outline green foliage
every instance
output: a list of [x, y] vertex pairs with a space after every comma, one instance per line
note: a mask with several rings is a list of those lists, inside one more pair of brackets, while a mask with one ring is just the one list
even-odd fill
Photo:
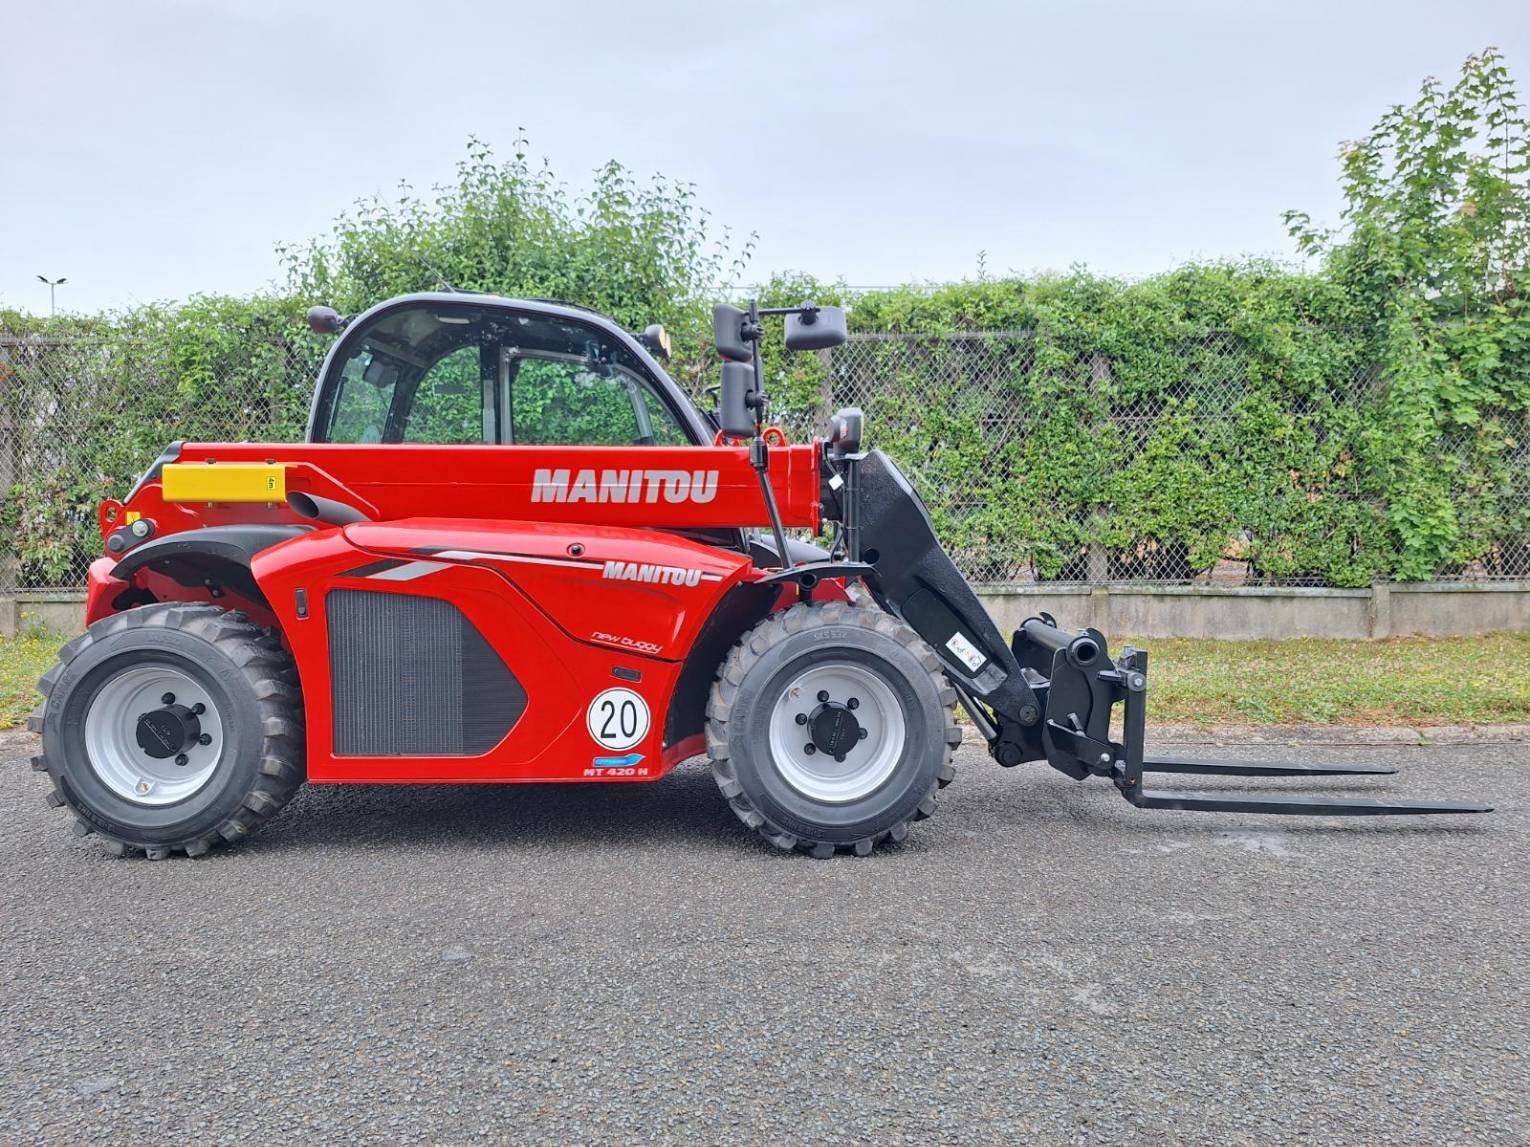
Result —
[[[1376, 578], [1420, 579], [1474, 569], [1494, 576], [1530, 568], [1530, 304], [1524, 291], [1530, 254], [1530, 145], [1509, 73], [1495, 52], [1470, 59], [1454, 86], [1426, 82], [1417, 102], [1394, 108], [1343, 154], [1344, 211], [1334, 231], [1292, 212], [1287, 223], [1314, 271], [1261, 262], [1192, 265], [1136, 282], [1073, 272], [858, 294], [799, 274], [776, 275], [757, 289], [761, 304], [844, 303], [861, 338], [829, 355], [786, 355], [773, 322], [763, 362], [775, 419], [801, 438], [842, 403], [865, 408], [868, 438], [909, 469], [955, 558], [978, 577], [1028, 566], [1037, 578], [1180, 577], [1237, 557], [1259, 578], [1363, 585]], [[1, 414], [21, 448], [0, 470], [10, 490], [0, 521], [19, 554], [24, 585], [71, 584], [94, 551], [94, 504], [122, 492], [171, 438], [287, 440], [301, 436], [322, 341], [305, 331], [301, 311], [319, 301], [351, 313], [400, 292], [441, 286], [567, 299], [606, 312], [631, 329], [660, 320], [677, 339], [671, 372], [699, 401], [717, 373], [709, 341], [713, 283], [741, 270], [688, 185], [639, 180], [613, 162], [579, 195], [529, 160], [524, 138], [504, 163], [474, 141], [451, 186], [358, 203], [324, 239], [285, 249], [287, 298], [204, 298], [112, 316], [42, 320], [1, 313]], [[628, 402], [611, 402], [618, 379], [537, 364], [539, 386], [515, 391], [521, 437], [620, 443], [639, 433]], [[438, 365], [412, 441], [476, 441], [482, 431], [477, 362], [468, 354]], [[376, 388], [359, 380], [353, 438], [380, 418]], [[674, 441], [674, 429], [655, 417], [659, 441]]]
[[738, 274], [752, 247], [752, 238], [730, 264], [726, 230], [714, 239], [708, 212], [697, 203], [694, 186], [657, 177], [644, 184], [614, 160], [600, 169], [588, 194], [575, 195], [545, 166], [531, 163], [527, 140], [521, 135], [509, 160], [499, 162], [487, 145], [472, 139], [453, 185], [436, 188], [427, 199], [402, 183], [396, 199], [363, 199], [337, 221], [330, 237], [279, 249], [287, 265], [291, 293], [353, 313], [397, 294], [449, 286], [521, 297], [552, 297], [591, 307], [634, 329], [655, 322], [698, 330], [711, 286], [723, 272]]
[[0, 444], [10, 448], [0, 459], [0, 474], [8, 488], [0, 513], [0, 527], [20, 561], [19, 581], [32, 587], [76, 584], [87, 561], [99, 553], [95, 508], [103, 498], [122, 495], [170, 440], [292, 440], [303, 435], [314, 372], [326, 343], [307, 332], [297, 300], [200, 297], [176, 307], [149, 306], [113, 316], [32, 320], [12, 315], [0, 316], [0, 382]]
[[[977, 576], [1005, 577], [1027, 564], [1039, 578], [1174, 578], [1209, 571], [1224, 555], [1248, 560], [1256, 577], [1362, 584], [1390, 570], [1392, 542], [1353, 463], [1358, 441], [1370, 432], [1365, 339], [1331, 321], [1338, 301], [1326, 279], [1258, 262], [1191, 266], [1131, 284], [1078, 271], [1065, 275], [869, 293], [850, 299], [852, 330], [895, 334], [856, 341], [833, 355], [833, 399], [863, 406], [871, 438], [910, 470], [948, 544]], [[823, 366], [814, 356], [795, 356], [802, 379], [784, 371], [771, 391], [788, 426], [816, 428], [826, 410]], [[793, 283], [786, 298], [816, 293], [811, 284]]]
[[1530, 385], [1530, 168], [1530, 137], [1511, 76], [1500, 55], [1492, 49], [1466, 60], [1458, 80], [1448, 88], [1430, 78], [1413, 104], [1391, 108], [1367, 137], [1344, 147], [1342, 229], [1337, 233], [1313, 226], [1305, 213], [1287, 213], [1288, 225], [1303, 250], [1323, 257], [1326, 276], [1340, 291], [1345, 320], [1367, 334], [1367, 350], [1383, 371], [1388, 385], [1381, 420], [1385, 433], [1368, 436], [1365, 461], [1386, 493], [1386, 515], [1398, 553], [1394, 576], [1415, 579], [1478, 560], [1492, 567], [1506, 561], [1502, 538], [1521, 548], [1530, 529], [1530, 488], [1524, 472]]

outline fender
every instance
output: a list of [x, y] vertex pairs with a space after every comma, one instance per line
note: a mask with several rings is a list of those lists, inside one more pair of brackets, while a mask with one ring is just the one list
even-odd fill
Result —
[[268, 548], [311, 531], [312, 527], [302, 525], [249, 524], [216, 526], [174, 533], [150, 539], [126, 553], [111, 570], [112, 578], [129, 583], [141, 570], [164, 575], [182, 587], [202, 589], [211, 584], [254, 600], [264, 601], [264, 596], [250, 570], [255, 555]]

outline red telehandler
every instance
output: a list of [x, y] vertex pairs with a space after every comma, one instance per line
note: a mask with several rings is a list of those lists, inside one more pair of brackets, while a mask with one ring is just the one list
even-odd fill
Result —
[[[939, 543], [919, 497], [890, 458], [862, 447], [860, 412], [841, 410], [824, 438], [792, 445], [766, 426], [759, 348], [765, 319], [783, 317], [789, 350], [822, 350], [846, 339], [844, 312], [828, 306], [715, 308], [714, 337], [723, 362], [716, 419], [699, 412], [661, 367], [668, 339], [657, 325], [636, 336], [582, 307], [446, 291], [394, 298], [350, 320], [316, 306], [310, 325], [339, 336], [322, 366], [304, 444], [171, 444], [124, 498], [100, 506], [105, 555], [90, 566], [86, 626], [39, 684], [45, 700], [32, 719], [51, 800], [119, 852], [198, 855], [256, 829], [307, 782], [650, 782], [703, 751], [735, 815], [780, 849], [865, 854], [934, 811], [937, 790], [952, 780], [959, 704], [1003, 767], [1042, 759], [1073, 778], [1104, 777], [1137, 807], [1328, 815], [1471, 813], [1487, 806], [1165, 791], [1144, 786], [1151, 773], [1275, 776], [1386, 773], [1390, 769], [1145, 758], [1146, 653], [1128, 648], [1112, 658], [1099, 631], [1067, 631], [1043, 614], [1004, 640]], [[828, 550], [788, 538], [787, 529], [819, 530], [835, 524]], [[1122, 740], [1111, 740], [1111, 711], [1124, 705]]]

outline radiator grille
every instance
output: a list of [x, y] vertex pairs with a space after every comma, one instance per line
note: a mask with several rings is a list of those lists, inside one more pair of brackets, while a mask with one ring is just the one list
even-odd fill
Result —
[[469, 620], [449, 601], [411, 595], [335, 589], [325, 598], [331, 663], [334, 751], [337, 755], [414, 756], [481, 755], [502, 739], [526, 708], [524, 688]]

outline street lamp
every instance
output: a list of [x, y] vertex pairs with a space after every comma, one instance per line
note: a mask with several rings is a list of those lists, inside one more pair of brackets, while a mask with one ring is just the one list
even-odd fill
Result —
[[52, 281], [39, 273], [36, 277], [50, 287], [50, 316], [56, 314], [56, 287], [67, 282], [67, 277], [60, 277]]

